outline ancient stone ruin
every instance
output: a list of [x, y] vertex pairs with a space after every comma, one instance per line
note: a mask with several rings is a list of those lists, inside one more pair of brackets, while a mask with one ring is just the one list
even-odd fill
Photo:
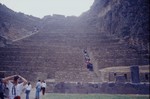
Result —
[[[48, 85], [47, 92], [64, 93], [110, 93], [117, 94], [115, 93], [142, 94], [149, 94], [149, 81], [150, 79], [149, 66], [149, 8], [150, 4], [148, 0], [95, 0], [94, 4], [91, 6], [90, 10], [84, 13], [80, 17], [70, 16], [66, 17], [62, 15], [45, 16], [45, 17], [41, 19], [21, 13], [17, 13], [8, 8], [4, 5], [0, 4], [0, 77], [3, 77], [14, 74], [19, 74], [25, 77], [30, 81], [34, 82], [39, 79], [43, 79], [47, 81]], [[93, 69], [91, 72], [87, 67], [87, 60], [91, 63]], [[85, 57], [84, 49], [88, 52], [88, 57]]]

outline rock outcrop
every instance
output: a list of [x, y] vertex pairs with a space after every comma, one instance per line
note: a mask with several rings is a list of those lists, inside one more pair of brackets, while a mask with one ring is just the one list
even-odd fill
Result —
[[[26, 15], [22, 13], [18, 12], [20, 13], [15, 12], [12, 10], [8, 8], [4, 5], [0, 4], [0, 36], [4, 38], [9, 41], [12, 41], [23, 37], [28, 35], [32, 34], [32, 33], [34, 30], [35, 26], [38, 27], [38, 23], [40, 22], [40, 19], [32, 16]], [[0, 41], [0, 42], [4, 42], [2, 41]]]
[[150, 4], [149, 0], [106, 0], [95, 0], [95, 1], [90, 10], [82, 15], [81, 17], [86, 20], [85, 23], [87, 24], [88, 28], [93, 28], [100, 34], [104, 32], [108, 34], [116, 35], [118, 37], [122, 40], [126, 42], [130, 47], [136, 50], [140, 53], [145, 52], [145, 53], [149, 53], [149, 39], [150, 35], [149, 31], [150, 31], [149, 27], [150, 27], [149, 23], [150, 19], [149, 20], [150, 15], [150, 11], [149, 6], [150, 8]]

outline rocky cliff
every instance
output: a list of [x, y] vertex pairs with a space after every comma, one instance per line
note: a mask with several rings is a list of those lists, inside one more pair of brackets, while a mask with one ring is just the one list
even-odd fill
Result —
[[28, 35], [32, 34], [36, 26], [37, 28], [38, 26], [39, 21], [40, 23], [40, 19], [38, 18], [36, 18], [32, 16], [26, 15], [22, 13], [18, 12], [20, 13], [15, 12], [12, 10], [8, 8], [4, 5], [0, 4], [0, 45], [2, 46], [9, 42], [23, 37]]
[[149, 53], [149, 36], [150, 36], [149, 32], [150, 30], [149, 25], [149, 21], [150, 13], [149, 15], [150, 9], [149, 10], [150, 5], [150, 1], [148, 0], [95, 0], [94, 4], [91, 7], [91, 9], [83, 14], [82, 13], [81, 19], [84, 19], [84, 23], [86, 23], [88, 28], [92, 28], [92, 29], [96, 30], [97, 33], [102, 34], [100, 33], [105, 33], [115, 35], [120, 38], [120, 40], [124, 41], [132, 48], [136, 50], [141, 53], [142, 52]]

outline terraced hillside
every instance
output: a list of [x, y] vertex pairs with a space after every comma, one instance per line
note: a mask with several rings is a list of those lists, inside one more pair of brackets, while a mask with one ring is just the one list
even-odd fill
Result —
[[[23, 36], [13, 40], [11, 44], [7, 44], [4, 46], [0, 47], [0, 75], [5, 76], [13, 74], [18, 74], [22, 75], [27, 78], [31, 81], [35, 81], [39, 79], [45, 79], [52, 80], [56, 82], [101, 82], [101, 76], [99, 70], [110, 67], [116, 67], [136, 65], [140, 66], [145, 65], [149, 65], [149, 57], [148, 50], [138, 50], [130, 46], [127, 41], [121, 38], [117, 35], [109, 32], [110, 31], [103, 30], [104, 28], [98, 25], [101, 23], [90, 24], [87, 22], [96, 22], [92, 20], [98, 19], [94, 13], [95, 18], [90, 16], [91, 12], [87, 12], [80, 17], [66, 17], [59, 15], [49, 16], [45, 17], [35, 24], [39, 27], [38, 31], [34, 31], [28, 35]], [[93, 72], [89, 71], [86, 66], [83, 50], [86, 49], [88, 53], [91, 60], [89, 61], [93, 64], [94, 70]], [[95, 4], [99, 1], [100, 3], [100, 0], [96, 0]], [[98, 29], [94, 26], [98, 27]], [[92, 11], [94, 10], [89, 10]], [[97, 21], [100, 22], [102, 21]]]
[[[5, 46], [7, 47], [2, 47], [0, 50], [0, 59], [1, 61], [0, 66], [1, 64], [0, 71], [4, 72], [5, 76], [7, 75], [18, 73], [25, 76], [30, 80], [34, 81], [38, 79], [53, 79], [58, 82], [62, 81], [87, 82], [100, 81], [100, 77], [95, 73], [97, 73], [96, 71], [102, 68], [116, 66], [122, 66], [139, 65], [139, 61], [140, 59], [138, 55], [134, 50], [130, 49], [123, 43], [117, 38], [114, 37], [114, 36], [102, 34], [100, 35], [96, 33], [82, 33], [74, 31], [70, 31], [67, 27], [66, 29], [60, 29], [55, 32], [56, 31], [48, 32], [50, 31], [45, 32], [46, 30], [47, 29], [42, 30], [42, 29], [37, 33], [31, 36], [14, 42], [10, 45]], [[86, 68], [86, 66], [84, 58], [83, 51], [86, 48], [90, 56], [91, 60], [91, 61], [94, 65], [94, 73], [89, 72]], [[141, 64], [147, 64], [148, 60], [145, 61], [147, 62], [142, 61], [143, 63]], [[29, 74], [32, 76], [28, 77], [28, 75]]]
[[39, 36], [39, 34], [36, 34], [31, 37], [24, 39], [20, 41], [14, 42], [13, 45], [3, 48], [2, 47], [0, 52], [1, 54], [1, 61], [0, 66], [1, 64], [1, 70], [4, 71], [18, 72], [22, 74], [22, 72], [26, 72], [26, 73], [30, 72], [31, 78], [33, 78], [39, 76], [40, 78], [44, 77], [45, 79], [48, 78], [52, 78], [54, 79], [56, 70], [57, 71], [66, 70], [66, 71], [70, 69], [82, 69], [83, 67], [83, 58], [81, 49], [77, 48], [73, 48], [68, 46], [65, 46], [65, 43], [61, 42], [62, 41], [58, 39], [60, 38], [56, 38], [52, 40], [49, 38], [54, 36], [51, 35], [47, 36]]

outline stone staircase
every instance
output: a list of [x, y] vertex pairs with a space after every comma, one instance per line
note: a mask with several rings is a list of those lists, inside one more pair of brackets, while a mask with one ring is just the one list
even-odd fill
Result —
[[55, 81], [58, 82], [69, 82], [67, 83], [72, 82], [76, 83], [79, 82], [85, 83], [92, 82], [100, 82], [100, 76], [99, 78], [95, 72], [92, 72], [86, 69], [81, 70], [73, 69], [74, 70], [62, 71], [57, 71], [55, 75]]

